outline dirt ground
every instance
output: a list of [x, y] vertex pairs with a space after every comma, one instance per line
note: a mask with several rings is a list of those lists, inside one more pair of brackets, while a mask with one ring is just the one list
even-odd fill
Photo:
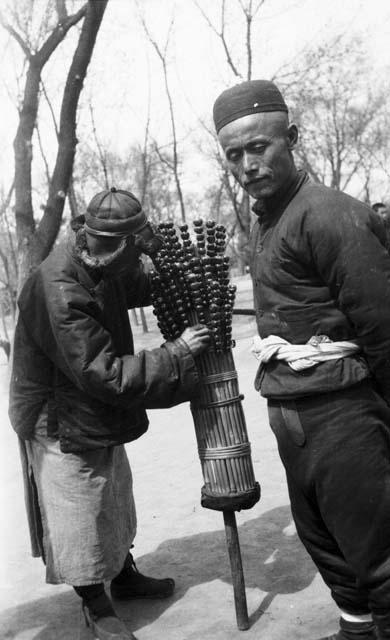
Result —
[[[250, 352], [251, 336], [256, 332], [252, 317], [239, 317], [234, 320], [234, 336], [237, 342], [234, 355], [241, 391], [245, 395], [244, 407], [256, 476], [262, 487], [262, 498], [254, 508], [237, 514], [251, 627], [246, 631], [237, 631], [229, 564], [221, 513], [204, 509], [200, 505], [201, 474], [191, 414], [187, 404], [168, 410], [149, 411], [150, 423], [148, 434], [126, 446], [133, 472], [138, 518], [138, 531], [133, 552], [139, 569], [144, 573], [158, 577], [172, 576], [176, 581], [176, 593], [171, 599], [159, 601], [133, 601], [115, 604], [117, 611], [140, 640], [314, 640], [337, 628], [337, 611], [313, 564], [298, 539], [292, 522], [283, 468], [280, 463], [274, 438], [267, 422], [266, 405], [252, 387], [257, 363]], [[7, 420], [7, 388], [8, 368], [5, 360], [0, 360], [0, 414], [3, 422], [0, 489], [1, 520], [0, 525], [1, 559], [0, 640], [87, 640], [93, 637], [83, 624], [79, 600], [69, 585], [55, 586], [45, 584], [43, 567], [40, 560], [31, 558], [24, 506], [17, 442]], [[149, 308], [146, 314], [151, 331], [144, 335], [140, 326], [133, 326], [137, 349], [158, 346], [162, 341], [153, 324], [153, 317]], [[237, 306], [244, 307], [252, 304], [248, 277], [238, 280], [239, 294]]]

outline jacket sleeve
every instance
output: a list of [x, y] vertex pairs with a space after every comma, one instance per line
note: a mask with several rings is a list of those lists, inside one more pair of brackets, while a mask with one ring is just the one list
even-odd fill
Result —
[[385, 399], [390, 405], [390, 256], [385, 247], [385, 232], [380, 219], [364, 205], [351, 198], [343, 196], [340, 203], [323, 203], [316, 212], [311, 211], [306, 217], [302, 230], [301, 237], [308, 242], [311, 258], [320, 276], [328, 286], [336, 304], [349, 320], [354, 328], [359, 343], [366, 357], [369, 366]]
[[145, 408], [168, 407], [190, 399], [195, 395], [198, 385], [198, 375], [194, 359], [186, 346], [181, 341], [163, 344], [160, 348], [142, 351], [137, 354], [118, 357], [110, 333], [102, 326], [100, 308], [93, 296], [80, 283], [44, 281], [41, 273], [35, 276], [33, 285], [29, 287], [27, 296], [22, 293], [19, 303], [20, 313], [34, 340], [47, 356], [77, 388], [105, 403], [127, 407], [141, 405]]

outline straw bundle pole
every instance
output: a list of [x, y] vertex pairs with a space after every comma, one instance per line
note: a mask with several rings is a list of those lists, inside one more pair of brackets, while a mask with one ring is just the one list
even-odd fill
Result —
[[187, 224], [180, 227], [181, 240], [171, 222], [159, 224], [159, 229], [165, 246], [154, 258], [155, 271], [152, 275], [154, 312], [157, 317], [159, 327], [165, 339], [173, 340], [179, 337], [186, 327], [200, 323], [209, 325], [211, 337], [211, 344], [209, 349], [196, 358], [200, 377], [200, 389], [198, 397], [191, 404], [204, 482], [202, 490], [202, 506], [223, 511], [225, 529], [233, 582], [237, 624], [239, 629], [247, 629], [249, 625], [242, 564], [236, 520], [234, 511], [253, 506], [260, 498], [260, 490], [254, 475], [245, 421], [232, 352], [232, 317], [236, 288], [229, 283], [229, 258], [223, 255], [226, 242], [226, 229], [212, 221], [194, 220], [196, 243], [192, 242]]
[[208, 492], [232, 496], [253, 490], [256, 485], [250, 452], [245, 420], [241, 402], [243, 396], [239, 394], [237, 375], [231, 350], [218, 354], [211, 350], [198, 357], [198, 368], [201, 374], [200, 392], [196, 401], [191, 404], [203, 474]]

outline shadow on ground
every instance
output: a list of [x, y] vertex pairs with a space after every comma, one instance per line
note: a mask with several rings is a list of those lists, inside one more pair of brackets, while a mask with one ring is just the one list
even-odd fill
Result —
[[[291, 524], [291, 514], [288, 505], [268, 511], [257, 518], [249, 520], [238, 528], [244, 565], [246, 587], [259, 589], [267, 595], [259, 598], [258, 606], [250, 614], [251, 625], [255, 624], [270, 605], [274, 597], [279, 594], [291, 594], [304, 589], [310, 585], [316, 573], [316, 569], [301, 544]], [[230, 567], [228, 561], [224, 529], [216, 531], [196, 534], [178, 539], [173, 538], [165, 541], [152, 553], [137, 558], [137, 566], [143, 573], [157, 576], [172, 575], [176, 578], [177, 587], [174, 597], [168, 600], [142, 602], [114, 603], [119, 615], [125, 620], [130, 620], [133, 632], [152, 623], [168, 608], [181, 599], [189, 589], [203, 583], [220, 580], [231, 584]], [[8, 609], [1, 617], [0, 623], [1, 639], [10, 640], [16, 637], [27, 638], [23, 633], [30, 629], [28, 637], [36, 640], [81, 640], [92, 637], [82, 628], [79, 602], [72, 590]]]

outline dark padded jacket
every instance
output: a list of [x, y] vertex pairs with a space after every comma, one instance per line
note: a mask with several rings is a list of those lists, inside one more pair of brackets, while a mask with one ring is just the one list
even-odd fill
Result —
[[43, 407], [48, 407], [48, 433], [59, 438], [62, 452], [75, 452], [120, 444], [137, 438], [147, 429], [148, 421], [145, 409], [168, 407], [190, 399], [197, 389], [198, 377], [194, 359], [183, 341], [166, 343], [160, 348], [134, 354], [128, 308], [149, 304], [150, 289], [148, 277], [139, 269], [125, 280], [121, 278], [101, 278], [85, 266], [73, 248], [64, 247], [57, 249], [42, 263], [25, 284], [18, 301], [20, 311], [15, 334], [13, 370], [11, 380], [9, 413], [12, 425], [22, 439], [31, 439], [37, 418]]
[[294, 397], [339, 389], [356, 383], [370, 375], [374, 376], [385, 398], [390, 404], [390, 257], [386, 249], [385, 231], [379, 216], [364, 204], [345, 194], [311, 182], [306, 175], [300, 173], [283, 198], [268, 204], [265, 209], [259, 201], [253, 206], [258, 218], [252, 231], [251, 244], [254, 299], [259, 336], [277, 335], [295, 344], [305, 344], [313, 335], [326, 334], [332, 341], [353, 340], [360, 344], [364, 357], [351, 357], [322, 363], [313, 368], [298, 372], [291, 370], [285, 362], [272, 361], [259, 371], [256, 383], [266, 397]]

